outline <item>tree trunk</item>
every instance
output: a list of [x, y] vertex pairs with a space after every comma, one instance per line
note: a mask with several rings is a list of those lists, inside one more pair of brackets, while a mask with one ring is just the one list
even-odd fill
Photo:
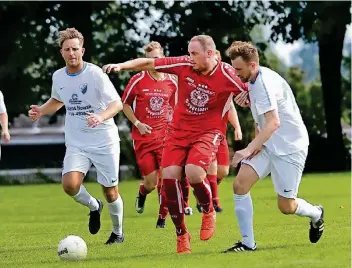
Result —
[[[326, 155], [330, 160], [331, 170], [337, 171], [346, 169], [346, 151], [344, 146], [341, 122], [341, 103], [342, 99], [341, 86], [341, 69], [342, 53], [347, 22], [344, 18], [349, 18], [349, 4], [347, 1], [345, 9], [339, 4], [339, 10], [341, 17], [337, 20], [333, 20], [326, 14], [321, 20], [321, 31], [318, 36], [319, 48], [320, 73], [321, 77], [324, 105], [326, 124], [326, 128], [328, 139], [328, 148], [324, 148], [327, 154]], [[332, 10], [328, 10], [323, 13], [328, 13]]]

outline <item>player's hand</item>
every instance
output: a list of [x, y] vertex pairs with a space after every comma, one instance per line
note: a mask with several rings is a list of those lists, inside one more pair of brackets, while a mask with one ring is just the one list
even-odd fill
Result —
[[253, 152], [247, 159], [247, 160], [251, 160], [253, 158], [262, 151], [262, 147], [258, 149]]
[[239, 141], [242, 140], [242, 132], [241, 128], [236, 129], [234, 131], [234, 135], [235, 141]]
[[37, 105], [31, 105], [30, 108], [31, 108], [28, 112], [28, 116], [30, 117], [32, 121], [35, 121], [39, 120], [42, 115], [41, 110], [40, 112], [40, 107]]
[[139, 131], [141, 135], [150, 134], [152, 129], [153, 128], [148, 125], [140, 122], [139, 124], [138, 122], [137, 128]]
[[251, 156], [251, 152], [247, 149], [249, 148], [246, 148], [235, 152], [232, 162], [233, 167], [235, 167], [236, 168], [241, 161], [245, 159], [246, 159]]
[[235, 97], [234, 100], [236, 104], [242, 107], [250, 107], [250, 103], [248, 95], [248, 92], [244, 91], [245, 92], [242, 92]]
[[117, 72], [121, 71], [121, 68], [119, 64], [106, 64], [108, 65], [104, 65], [103, 68], [103, 72], [108, 73], [113, 72]]
[[10, 143], [9, 142], [11, 138], [11, 137], [8, 131], [3, 131], [5, 132], [2, 132], [1, 136], [2, 140], [6, 143]]
[[88, 127], [92, 127], [93, 128], [97, 126], [103, 122], [104, 120], [104, 119], [101, 115], [87, 112], [87, 116], [86, 118], [88, 122], [87, 123]]

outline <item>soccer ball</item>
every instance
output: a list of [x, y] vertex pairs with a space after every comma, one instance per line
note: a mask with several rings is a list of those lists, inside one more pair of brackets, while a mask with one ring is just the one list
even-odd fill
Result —
[[87, 246], [85, 242], [81, 237], [73, 235], [70, 235], [60, 241], [58, 245], [58, 256], [63, 260], [81, 260], [86, 258], [87, 252]]

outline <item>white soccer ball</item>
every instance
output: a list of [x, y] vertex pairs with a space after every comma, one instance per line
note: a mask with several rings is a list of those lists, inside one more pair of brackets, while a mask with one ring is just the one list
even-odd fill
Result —
[[58, 254], [61, 260], [82, 260], [86, 258], [87, 254], [87, 246], [85, 242], [81, 237], [73, 235], [70, 235], [60, 241], [58, 245]]

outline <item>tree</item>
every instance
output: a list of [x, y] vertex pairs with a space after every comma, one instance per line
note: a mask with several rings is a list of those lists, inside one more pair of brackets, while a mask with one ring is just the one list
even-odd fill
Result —
[[307, 41], [317, 41], [319, 46], [320, 77], [321, 77], [325, 115], [326, 119], [326, 129], [328, 137], [327, 145], [331, 161], [330, 164], [331, 170], [342, 170], [346, 168], [347, 157], [345, 151], [341, 123], [341, 71], [342, 51], [346, 29], [346, 25], [351, 22], [350, 8], [351, 8], [350, 2], [333, 1], [329, 2], [306, 1], [294, 2], [278, 2], [270, 1], [268, 9], [275, 12], [271, 19], [272, 25], [272, 33], [271, 38], [275, 41], [281, 36], [287, 42], [292, 42], [301, 38]]

